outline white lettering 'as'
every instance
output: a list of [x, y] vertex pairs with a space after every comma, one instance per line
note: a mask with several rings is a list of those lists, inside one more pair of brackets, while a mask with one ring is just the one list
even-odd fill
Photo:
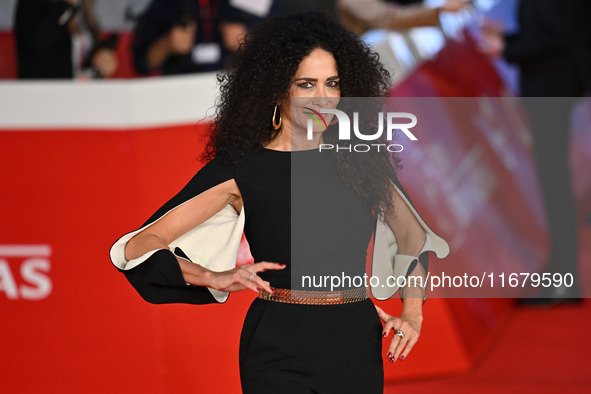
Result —
[[[0, 245], [0, 293], [4, 293], [8, 299], [14, 300], [18, 299], [33, 300], [39, 300], [45, 298], [50, 295], [53, 286], [50, 278], [48, 274], [51, 268], [51, 264], [49, 260], [51, 253], [51, 247], [48, 245]], [[13, 262], [13, 268], [12, 270], [8, 260], [10, 258], [25, 258], [19, 263]], [[14, 264], [19, 264], [19, 269], [16, 270]]]

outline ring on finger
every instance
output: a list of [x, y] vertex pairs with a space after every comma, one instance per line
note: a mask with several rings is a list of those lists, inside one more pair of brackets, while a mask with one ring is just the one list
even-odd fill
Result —
[[249, 278], [249, 281], [252, 282], [253, 282], [253, 279], [256, 274], [257, 276], [256, 272], [252, 272]]
[[399, 329], [396, 329], [394, 332], [394, 334], [400, 337], [401, 339], [404, 338], [404, 332]]

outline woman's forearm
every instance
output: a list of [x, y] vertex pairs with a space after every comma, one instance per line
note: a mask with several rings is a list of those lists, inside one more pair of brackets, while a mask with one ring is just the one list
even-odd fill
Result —
[[192, 285], [210, 287], [211, 277], [213, 272], [199, 265], [179, 257], [177, 257], [181, 271], [186, 282]]
[[[125, 248], [125, 257], [127, 261], [129, 261], [142, 256], [149, 251], [160, 249], [169, 249], [169, 248], [165, 241], [160, 237], [154, 234], [146, 233], [148, 234], [139, 234], [132, 238], [127, 244]], [[211, 275], [211, 271], [199, 265], [177, 256], [177, 260], [186, 283], [199, 286], [208, 286]]]
[[400, 289], [400, 295], [403, 301], [404, 307], [408, 308], [408, 312], [415, 312], [417, 300], [420, 308], [423, 303], [425, 298], [426, 277], [426, 273], [421, 263], [419, 261], [406, 279], [406, 283], [404, 287]]
[[423, 298], [411, 298], [403, 298], [403, 306], [401, 316], [405, 316], [422, 321], [423, 317], [422, 308], [423, 302]]

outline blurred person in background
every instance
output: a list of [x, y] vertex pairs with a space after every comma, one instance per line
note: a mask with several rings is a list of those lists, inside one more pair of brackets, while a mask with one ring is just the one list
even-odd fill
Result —
[[454, 13], [460, 11], [470, 3], [468, 0], [446, 0], [440, 7], [429, 7], [414, 1], [411, 2], [407, 1], [402, 4], [398, 1], [380, 0], [336, 0], [336, 8], [337, 14], [342, 23], [357, 34], [361, 34], [368, 30], [375, 29], [390, 29], [394, 30], [428, 26], [437, 26], [439, 23], [439, 15], [441, 11]]
[[550, 304], [562, 301], [578, 301], [581, 294], [576, 282], [577, 235], [576, 207], [572, 190], [568, 160], [570, 129], [570, 115], [574, 101], [589, 89], [589, 69], [590, 62], [588, 49], [589, 23], [591, 19], [590, 2], [586, 0], [521, 0], [518, 9], [519, 32], [504, 36], [500, 26], [489, 22], [482, 24], [482, 51], [492, 57], [503, 56], [509, 63], [514, 63], [519, 67], [521, 96], [531, 98], [523, 100], [533, 138], [533, 149], [551, 242], [550, 251], [545, 272], [566, 274], [571, 272], [576, 281], [572, 288], [545, 288], [539, 299], [523, 299], [521, 304]]
[[18, 0], [15, 15], [15, 33], [19, 79], [84, 79], [110, 77], [116, 70], [118, 65], [117, 56], [113, 50], [116, 44], [116, 35], [101, 41], [99, 37], [99, 27], [93, 11], [94, 0]]
[[139, 17], [135, 28], [132, 48], [134, 67], [138, 73], [143, 74], [155, 71], [167, 75], [220, 70], [231, 53], [235, 52], [247, 32], [259, 21], [276, 12], [273, 0], [248, 1], [244, 0], [153, 0]]

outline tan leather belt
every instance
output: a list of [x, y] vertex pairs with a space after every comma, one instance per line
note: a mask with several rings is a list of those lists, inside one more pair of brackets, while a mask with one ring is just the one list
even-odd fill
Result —
[[331, 305], [352, 303], [362, 301], [369, 298], [367, 288], [363, 287], [338, 291], [318, 291], [296, 290], [277, 288], [272, 288], [275, 293], [269, 293], [261, 289], [257, 297], [264, 300], [285, 303], [311, 305]]

